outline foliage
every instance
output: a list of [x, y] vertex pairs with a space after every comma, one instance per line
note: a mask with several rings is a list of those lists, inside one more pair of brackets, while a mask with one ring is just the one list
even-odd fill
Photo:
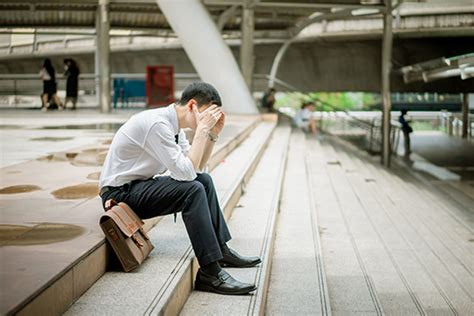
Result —
[[370, 106], [380, 101], [379, 94], [359, 92], [338, 92], [334, 93], [322, 92], [314, 92], [306, 94], [298, 92], [292, 92], [288, 93], [278, 93], [275, 108], [286, 107], [290, 107], [296, 109], [300, 108], [303, 102], [314, 101], [318, 111], [330, 111], [335, 109], [346, 110], [368, 110]]

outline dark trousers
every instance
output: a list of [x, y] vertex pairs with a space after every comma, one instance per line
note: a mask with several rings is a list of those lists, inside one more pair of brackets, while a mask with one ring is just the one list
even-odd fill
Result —
[[122, 186], [113, 188], [102, 195], [103, 204], [109, 199], [128, 204], [137, 214], [140, 218], [145, 219], [181, 212], [186, 229], [195, 253], [201, 266], [217, 261], [223, 258], [221, 247], [232, 238], [230, 234], [220, 207], [216, 192], [211, 176], [206, 173], [198, 175], [194, 181], [184, 182], [177, 181], [167, 176], [163, 176], [152, 179], [133, 181]]
[[406, 131], [403, 131], [404, 137], [404, 141], [405, 155], [409, 155], [411, 152], [410, 137], [410, 133]]

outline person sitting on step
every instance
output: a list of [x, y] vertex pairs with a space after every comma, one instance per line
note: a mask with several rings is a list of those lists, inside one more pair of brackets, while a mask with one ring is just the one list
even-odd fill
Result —
[[[114, 137], [105, 161], [100, 180], [100, 193], [103, 203], [110, 199], [128, 204], [140, 218], [145, 219], [181, 212], [185, 226], [200, 267], [195, 280], [195, 289], [223, 294], [246, 294], [255, 290], [255, 285], [241, 282], [235, 279], [221, 267], [253, 267], [261, 262], [260, 257], [243, 257], [226, 245], [231, 236], [223, 215], [211, 176], [204, 171], [216, 141], [224, 126], [225, 116], [218, 91], [210, 83], [196, 82], [186, 87], [179, 101], [166, 107], [144, 111], [133, 116], [119, 129]], [[191, 146], [182, 128], [189, 128], [195, 131]], [[169, 176], [159, 175], [169, 170]]]
[[301, 108], [295, 115], [293, 119], [293, 124], [298, 127], [302, 129], [306, 132], [311, 132], [315, 136], [317, 131], [316, 126], [316, 122], [314, 118], [313, 117], [313, 113], [315, 109], [315, 105], [314, 102], [304, 102], [301, 107]]

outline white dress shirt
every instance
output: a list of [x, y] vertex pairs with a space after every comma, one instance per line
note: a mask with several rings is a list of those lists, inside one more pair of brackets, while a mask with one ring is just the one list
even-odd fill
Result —
[[[114, 137], [104, 163], [100, 179], [100, 187], [109, 186], [119, 186], [134, 180], [145, 180], [168, 171], [172, 178], [179, 181], [193, 181], [197, 176], [192, 162], [187, 156], [190, 149], [190, 145], [183, 130], [179, 128], [177, 114], [173, 103], [167, 107], [143, 111], [132, 116], [117, 132]], [[179, 135], [179, 141], [176, 145], [175, 135]]]
[[294, 124], [299, 127], [301, 128], [303, 127], [307, 127], [309, 124], [309, 120], [312, 118], [313, 112], [312, 112], [306, 108], [304, 109], [302, 109], [297, 112], [293, 119]]

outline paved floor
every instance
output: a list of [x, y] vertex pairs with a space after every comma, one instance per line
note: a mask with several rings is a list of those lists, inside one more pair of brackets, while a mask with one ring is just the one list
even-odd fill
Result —
[[413, 151], [438, 166], [446, 168], [452, 172], [460, 175], [463, 180], [470, 181], [474, 181], [474, 140], [466, 140], [459, 137], [449, 136], [442, 132], [419, 132], [414, 133], [411, 140]]
[[[21, 110], [23, 111], [3, 111], [0, 123], [2, 162], [0, 170], [0, 283], [10, 289], [0, 293], [0, 314], [4, 313], [33, 293], [80, 257], [86, 253], [104, 237], [98, 226], [98, 220], [102, 213], [98, 191], [98, 181], [103, 161], [114, 133], [119, 127], [134, 111], [123, 111], [105, 115], [91, 111], [69, 111], [46, 113], [35, 111]], [[253, 122], [255, 118], [229, 117], [215, 150], [232, 139]]]
[[132, 115], [138, 110], [127, 110], [115, 111], [109, 114], [102, 114], [96, 110], [82, 110], [50, 111], [45, 113], [38, 110], [0, 110], [0, 167], [4, 167], [38, 158], [55, 152], [67, 150], [91, 144], [96, 144], [112, 137], [114, 132]]

